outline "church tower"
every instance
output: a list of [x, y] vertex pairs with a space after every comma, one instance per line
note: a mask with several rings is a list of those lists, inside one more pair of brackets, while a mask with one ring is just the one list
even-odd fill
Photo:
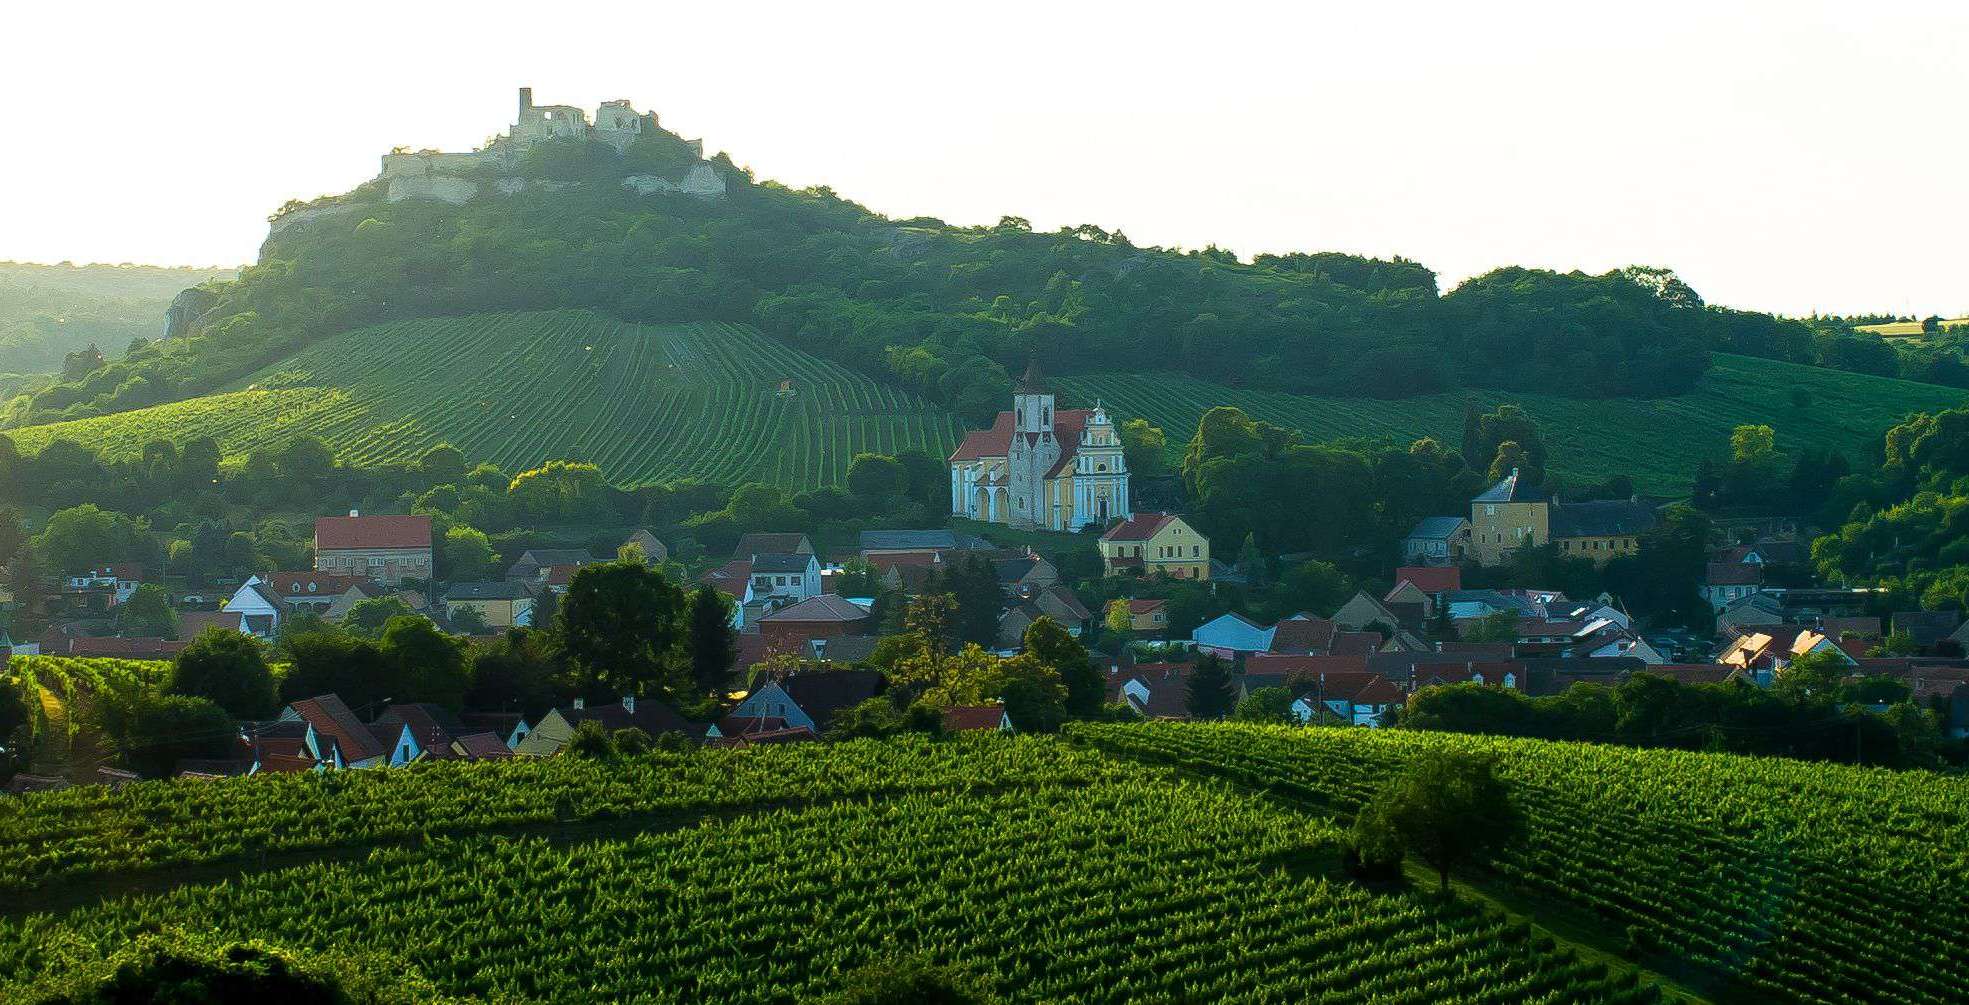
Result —
[[1107, 413], [1098, 402], [1083, 427], [1076, 450], [1074, 484], [1074, 531], [1089, 524], [1104, 526], [1112, 520], [1132, 517], [1129, 495], [1129, 479], [1123, 448], [1116, 429]]
[[1045, 479], [1063, 452], [1055, 434], [1054, 411], [1055, 397], [1044, 385], [1035, 359], [1014, 389], [1014, 429], [1008, 449], [1008, 471], [1011, 525], [1024, 528], [1050, 528], [1053, 523], [1052, 507], [1047, 497]]

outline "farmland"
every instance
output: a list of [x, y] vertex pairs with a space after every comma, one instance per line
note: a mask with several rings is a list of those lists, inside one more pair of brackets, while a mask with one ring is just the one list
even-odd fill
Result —
[[691, 478], [727, 484], [761, 480], [796, 489], [838, 483], [857, 452], [893, 453], [914, 446], [945, 455], [961, 436], [959, 421], [921, 399], [786, 347], [742, 325], [645, 326], [579, 312], [540, 312], [421, 320], [344, 333], [271, 366], [226, 392], [125, 413], [7, 431], [29, 453], [57, 438], [73, 440], [117, 457], [136, 456], [148, 440], [213, 437], [231, 457], [307, 434], [321, 437], [344, 462], [361, 465], [408, 461], [440, 441], [454, 444], [470, 458], [517, 472], [555, 458], [593, 461], [615, 482], [627, 486]]
[[1198, 771], [1343, 812], [1355, 810], [1412, 751], [1437, 747], [1495, 751], [1527, 817], [1526, 832], [1492, 864], [1503, 879], [1538, 898], [1583, 910], [1628, 933], [1626, 952], [1706, 974], [1757, 1001], [1959, 1001], [1969, 964], [1946, 948], [1960, 944], [1969, 910], [1969, 787], [1952, 777], [1757, 758], [1394, 731], [1155, 724], [1146, 726], [1076, 725], [1074, 735], [1112, 752]]
[[[75, 836], [84, 855], [114, 855], [134, 825], [152, 850], [197, 849], [208, 834], [230, 841], [239, 872], [223, 881], [118, 874], [103, 898], [63, 913], [13, 913], [0, 923], [0, 982], [35, 982], [152, 931], [194, 926], [220, 939], [262, 939], [299, 951], [392, 954], [444, 993], [541, 1001], [813, 1001], [857, 966], [919, 954], [939, 959], [1012, 1001], [1221, 1000], [1225, 1001], [1654, 1002], [1660, 993], [1631, 967], [1583, 958], [1522, 922], [1463, 902], [1351, 884], [1333, 867], [1341, 837], [1335, 824], [1157, 767], [1042, 738], [978, 737], [651, 755], [625, 767], [561, 759], [204, 783], [152, 783], [84, 796], [34, 795], [0, 827], [10, 846], [52, 828]], [[267, 857], [263, 841], [338, 841], [358, 854]], [[520, 794], [534, 826], [494, 819], [512, 811], [500, 794]], [[183, 792], [220, 819], [177, 812], [167, 795]], [[438, 807], [467, 807], [464, 828], [455, 825]], [[25, 998], [20, 984], [0, 983], [0, 997]]]
[[1780, 450], [1836, 448], [1858, 461], [1902, 415], [1960, 405], [1966, 394], [1946, 387], [1718, 353], [1695, 393], [1671, 398], [1582, 399], [1540, 395], [1448, 394], [1398, 400], [1316, 397], [1229, 388], [1174, 375], [1148, 373], [1108, 374], [1063, 378], [1055, 382], [1082, 403], [1098, 399], [1120, 419], [1143, 418], [1164, 429], [1176, 461], [1204, 411], [1218, 405], [1235, 405], [1258, 419], [1304, 431], [1310, 438], [1389, 437], [1403, 442], [1430, 435], [1454, 449], [1460, 442], [1465, 405], [1487, 408], [1504, 401], [1522, 404], [1538, 423], [1550, 452], [1550, 467], [1581, 480], [1600, 480], [1618, 474], [1630, 475], [1643, 493], [1683, 494], [1702, 456], [1727, 459], [1730, 431], [1739, 424], [1771, 424]]

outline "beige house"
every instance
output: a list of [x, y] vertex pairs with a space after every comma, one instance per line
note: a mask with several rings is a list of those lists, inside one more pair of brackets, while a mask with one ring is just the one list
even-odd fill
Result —
[[478, 613], [487, 627], [500, 629], [530, 624], [535, 595], [523, 584], [509, 581], [455, 584], [445, 594], [443, 600], [447, 618], [455, 617], [461, 610], [470, 609]]
[[1161, 574], [1174, 578], [1204, 580], [1209, 578], [1210, 549], [1208, 540], [1176, 515], [1167, 513], [1139, 513], [1109, 529], [1099, 540], [1105, 575], [1111, 576], [1134, 570], [1145, 576]]
[[1515, 468], [1511, 474], [1471, 501], [1469, 554], [1479, 565], [1500, 565], [1519, 547], [1555, 544], [1562, 556], [1590, 559], [1597, 565], [1638, 552], [1640, 537], [1656, 523], [1654, 510], [1637, 498], [1566, 503], [1522, 482]]
[[315, 572], [355, 576], [395, 587], [407, 579], [430, 579], [432, 575], [432, 523], [429, 516], [363, 516], [352, 510], [347, 517], [325, 517], [315, 520]]

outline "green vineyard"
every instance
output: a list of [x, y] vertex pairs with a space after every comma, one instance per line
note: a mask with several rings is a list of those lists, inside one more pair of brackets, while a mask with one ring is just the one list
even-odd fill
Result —
[[[10, 912], [0, 920], [0, 999], [35, 1000], [34, 986], [151, 932], [191, 929], [221, 939], [258, 939], [299, 951], [393, 955], [446, 994], [533, 1001], [817, 1001], [855, 968], [917, 955], [945, 962], [1012, 1002], [1156, 1001], [1541, 1003], [1658, 1002], [1662, 995], [1631, 968], [1583, 959], [1526, 925], [1466, 903], [1358, 887], [1331, 869], [1342, 837], [1335, 825], [1151, 766], [1042, 738], [974, 737], [654, 755], [620, 766], [560, 759], [202, 783], [149, 783], [106, 793], [36, 795], [0, 823], [11, 879], [78, 879], [72, 872], [11, 865], [31, 844], [66, 835], [104, 872], [106, 897], [61, 913]], [[183, 881], [168, 866], [216, 837], [238, 869], [230, 878]], [[298, 841], [368, 847], [366, 854], [272, 855]], [[119, 847], [136, 834], [148, 848], [151, 888]], [[173, 795], [197, 801], [198, 813], [175, 808]]]
[[1438, 395], [1398, 400], [1317, 397], [1230, 388], [1169, 374], [1141, 373], [1091, 375], [1057, 379], [1060, 389], [1089, 404], [1098, 399], [1120, 418], [1143, 418], [1164, 429], [1176, 460], [1205, 410], [1220, 405], [1236, 405], [1257, 419], [1300, 430], [1315, 440], [1349, 437], [1389, 437], [1403, 442], [1430, 435], [1454, 450], [1460, 445], [1465, 405], [1489, 408], [1503, 401], [1521, 404], [1537, 421], [1550, 452], [1550, 467], [1586, 481], [1628, 474], [1642, 492], [1684, 494], [1701, 458], [1728, 459], [1730, 432], [1739, 424], [1772, 425], [1780, 450], [1835, 448], [1857, 463], [1904, 414], [1959, 406], [1969, 395], [1952, 388], [1716, 353], [1713, 366], [1694, 393], [1670, 398], [1579, 399], [1547, 395]]
[[148, 440], [213, 437], [231, 457], [307, 434], [323, 438], [344, 462], [361, 465], [406, 461], [441, 441], [515, 473], [554, 459], [594, 461], [617, 485], [630, 486], [691, 478], [728, 485], [757, 480], [797, 489], [840, 483], [854, 454], [920, 448], [943, 457], [962, 435], [959, 421], [917, 397], [780, 344], [743, 325], [647, 326], [571, 311], [427, 319], [344, 333], [268, 368], [228, 392], [126, 413], [7, 431], [23, 451], [33, 452], [57, 438], [75, 441], [118, 457], [136, 457]]
[[1496, 751], [1527, 818], [1526, 833], [1492, 864], [1498, 874], [1530, 894], [1588, 911], [1629, 934], [1632, 951], [1705, 971], [1749, 1000], [1829, 1003], [1847, 1001], [1960, 1002], [1969, 983], [1969, 963], [1955, 950], [1969, 934], [1969, 782], [1946, 776], [1757, 758], [1397, 731], [1154, 724], [1142, 726], [1078, 725], [1072, 734], [1101, 749], [1160, 765], [1172, 765], [1350, 814], [1416, 749], [1443, 747]]

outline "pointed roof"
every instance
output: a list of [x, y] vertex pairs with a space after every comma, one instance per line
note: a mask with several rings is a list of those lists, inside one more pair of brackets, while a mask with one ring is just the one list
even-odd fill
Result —
[[1474, 503], [1535, 502], [1546, 501], [1547, 497], [1532, 486], [1521, 483], [1518, 469], [1514, 468], [1506, 477], [1484, 492], [1473, 499]]
[[1028, 366], [1015, 387], [1015, 394], [1040, 394], [1047, 393], [1036, 357], [1031, 357], [1028, 362]]

